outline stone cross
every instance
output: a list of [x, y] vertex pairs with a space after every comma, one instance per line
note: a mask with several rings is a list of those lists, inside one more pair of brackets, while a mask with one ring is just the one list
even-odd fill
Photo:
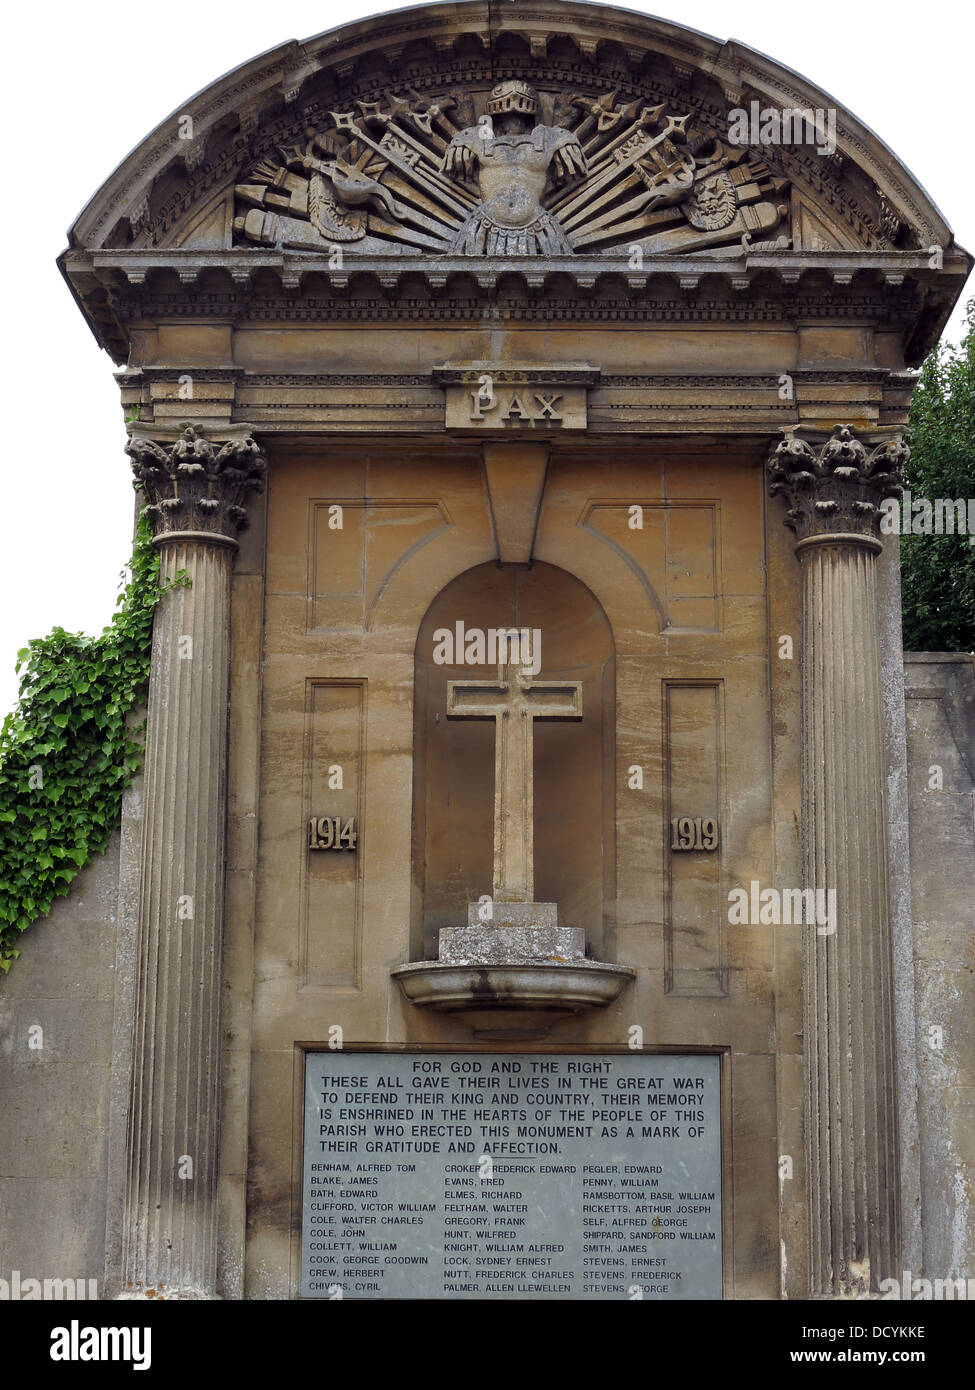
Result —
[[498, 902], [534, 902], [533, 811], [533, 724], [536, 719], [582, 719], [582, 686], [580, 682], [534, 682], [526, 665], [501, 661], [496, 680], [447, 682], [447, 717], [496, 720], [493, 898]]

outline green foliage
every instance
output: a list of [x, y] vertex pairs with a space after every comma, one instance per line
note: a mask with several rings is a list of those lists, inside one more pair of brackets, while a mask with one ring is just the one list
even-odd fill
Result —
[[[967, 303], [967, 330], [960, 349], [941, 344], [924, 360], [912, 402], [907, 437], [912, 454], [907, 466], [905, 484], [915, 498], [970, 499], [975, 495], [975, 298]], [[911, 651], [972, 651], [975, 647], [975, 550], [967, 535], [913, 535], [900, 537], [903, 589], [902, 614], [904, 649]]]
[[141, 765], [143, 725], [130, 727], [129, 714], [144, 701], [149, 671], [153, 614], [161, 593], [158, 581], [159, 563], [145, 519], [137, 529], [128, 582], [119, 597], [113, 621], [98, 638], [55, 628], [48, 637], [33, 640], [18, 654], [17, 671], [21, 674], [19, 704], [5, 719], [0, 734], [0, 970], [6, 972], [19, 953], [15, 944], [31, 922], [49, 912], [56, 897], [65, 895], [74, 877], [92, 856], [105, 850], [110, 834], [120, 821], [122, 794]]

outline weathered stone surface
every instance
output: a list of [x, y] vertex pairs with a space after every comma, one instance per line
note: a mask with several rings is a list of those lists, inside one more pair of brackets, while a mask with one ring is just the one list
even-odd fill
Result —
[[490, 898], [484, 901], [468, 904], [468, 926], [472, 928], [536, 928], [553, 930], [557, 927], [558, 905], [553, 903], [506, 901]]
[[887, 439], [867, 449], [852, 425], [836, 426], [830, 438], [815, 451], [806, 440], [793, 434], [776, 448], [769, 470], [771, 495], [785, 495], [790, 506], [784, 521], [802, 541], [815, 536], [842, 534], [863, 535], [879, 541], [881, 502], [901, 494], [900, 478], [910, 452], [900, 438]]
[[901, 1254], [893, 979], [882, 702], [875, 571], [880, 500], [898, 485], [889, 461], [898, 457], [898, 447], [883, 443], [871, 455], [849, 427], [838, 427], [817, 458], [807, 444], [790, 441], [779, 446], [769, 464], [770, 492], [786, 492], [791, 506], [784, 520], [801, 537], [796, 548], [802, 567], [802, 837], [805, 887], [834, 897], [833, 915], [806, 929], [803, 973], [810, 1284], [813, 1296], [856, 1297], [878, 1292], [882, 1280], [898, 1276]]
[[125, 447], [132, 461], [135, 484], [148, 499], [144, 510], [157, 538], [183, 532], [232, 540], [247, 523], [246, 502], [253, 492], [262, 490], [266, 461], [258, 445], [250, 437], [235, 437], [215, 446], [200, 429], [188, 424], [171, 445], [164, 447], [135, 428]]
[[[499, 431], [519, 436], [586, 429], [588, 389], [598, 378], [599, 373], [584, 365], [569, 363], [553, 370], [536, 364], [499, 366], [491, 360], [433, 369], [432, 379], [445, 389], [444, 428], [456, 433], [491, 434]], [[484, 456], [491, 490], [501, 498], [504, 474], [488, 455]], [[521, 554], [504, 553], [501, 561], [525, 562], [528, 557]], [[533, 488], [532, 472], [522, 482], [540, 501], [540, 488]], [[529, 499], [527, 521], [533, 516]], [[527, 537], [529, 548], [533, 533]]]
[[582, 960], [585, 956], [585, 933], [578, 928], [531, 926], [519, 926], [503, 921], [493, 926], [481, 925], [441, 929], [439, 961], [452, 964], [525, 963], [534, 961], [555, 963], [570, 960]]
[[[468, 927], [440, 929], [437, 965], [393, 972], [412, 1003], [444, 1008], [443, 967], [453, 966], [454, 993], [469, 996], [467, 1013], [483, 1007], [522, 1010], [537, 1005], [541, 980], [551, 1009], [559, 1002], [558, 977], [550, 967], [561, 966], [567, 1011], [577, 1011], [585, 1000], [601, 1005], [613, 1001], [632, 973], [609, 965], [601, 970], [608, 988], [595, 993], [591, 980], [577, 978], [580, 965], [599, 968], [602, 963], [585, 960], [585, 931], [557, 926], [557, 903], [534, 903], [534, 729], [536, 720], [581, 720], [583, 707], [581, 682], [537, 682], [532, 675], [542, 666], [541, 629], [499, 630], [494, 644], [505, 649], [499, 660], [496, 681], [447, 682], [446, 717], [491, 719], [495, 726], [493, 897], [468, 906]], [[485, 965], [549, 967], [517, 971], [483, 970]], [[470, 966], [465, 985], [457, 966]]]
[[147, 509], [160, 549], [160, 583], [168, 589], [158, 605], [154, 626], [146, 740], [142, 865], [127, 1174], [120, 1297], [214, 1298], [217, 1275], [217, 1123], [219, 1111], [223, 950], [227, 722], [231, 570], [236, 533], [245, 519], [241, 502], [262, 484], [265, 457], [252, 440], [226, 442], [219, 450], [191, 426], [168, 451], [144, 437], [129, 444], [136, 473], [153, 499]]
[[85, 1281], [78, 1297], [104, 1297], [104, 1246], [107, 1174], [110, 1160], [108, 1115], [112, 1066], [112, 1018], [120, 836], [114, 834], [105, 853], [80, 871], [67, 898], [57, 900], [48, 916], [34, 923], [23, 937], [20, 957], [0, 985], [0, 1044], [3, 1122], [0, 1126], [0, 1276], [9, 1282], [15, 1269], [26, 1278]]
[[905, 1268], [918, 1269], [922, 1264], [919, 1122], [913, 915], [911, 897], [909, 791], [913, 774], [909, 766], [905, 716], [905, 659], [902, 639], [900, 553], [895, 538], [887, 538], [882, 554], [877, 557], [878, 628], [884, 720], [888, 837], [888, 864], [890, 896], [895, 1055], [897, 1081], [901, 1248]]
[[975, 793], [975, 660], [968, 654], [905, 654], [911, 848], [911, 881], [915, 937], [917, 1097], [920, 1127], [921, 1225], [923, 1236], [923, 1277], [972, 1279], [975, 1268], [975, 1201], [972, 1178], [975, 1163], [975, 1009], [972, 1004], [975, 975], [975, 940], [971, 910], [975, 897], [975, 861], [972, 854], [973, 800]]
[[[262, 55], [192, 100], [193, 139], [164, 123], [110, 178], [77, 220], [60, 263], [98, 340], [125, 368], [119, 384], [166, 564], [185, 563], [194, 587], [167, 595], [157, 624], [139, 951], [129, 909], [119, 912], [106, 1170], [106, 1285], [264, 1298], [294, 1297], [304, 1048], [349, 1047], [523, 1050], [532, 1023], [555, 1051], [685, 1047], [721, 1054], [725, 1296], [793, 1299], [873, 1288], [899, 1247], [961, 1271], [971, 1254], [965, 1183], [968, 995], [957, 987], [963, 909], [932, 908], [930, 870], [920, 866], [916, 1006], [911, 991], [907, 868], [904, 821], [883, 805], [909, 794], [915, 838], [918, 767], [959, 743], [912, 726], [905, 766], [896, 665], [894, 587], [875, 583], [878, 502], [893, 490], [915, 366], [939, 335], [972, 265], [921, 185], [852, 114], [837, 108], [835, 156], [800, 141], [754, 150], [730, 139], [731, 112], [758, 92], [773, 108], [822, 105], [819, 89], [749, 47], [606, 6], [475, 3], [390, 13]], [[447, 685], [494, 678], [466, 648], [438, 658], [433, 635], [514, 627], [542, 633], [538, 680], [582, 689], [581, 719], [538, 723], [510, 881], [492, 865], [496, 791], [494, 722], [448, 719]], [[842, 888], [836, 934], [822, 937], [807, 923], [729, 920], [730, 891]], [[965, 787], [956, 766], [950, 795], [919, 816], [958, 849], [938, 893], [971, 897], [963, 846]], [[785, 436], [777, 466], [801, 547], [764, 499], [763, 463]], [[309, 850], [310, 817], [355, 821], [354, 848]], [[935, 1055], [904, 1036], [931, 1013], [946, 1017], [946, 1050]], [[47, 1110], [31, 1132], [23, 1105], [11, 1134], [32, 1149], [59, 1129]], [[714, 848], [675, 844], [680, 821], [714, 823]], [[175, 665], [171, 644], [192, 635], [196, 668]], [[183, 1154], [196, 1160], [193, 1194], [172, 1175]], [[269, 459], [267, 500], [256, 495], [258, 445]], [[383, 76], [403, 70], [408, 35], [410, 87]], [[194, 920], [174, 918], [184, 896], [194, 897]], [[917, 1071], [920, 1125], [907, 1113]], [[203, 881], [203, 906], [180, 881]]]

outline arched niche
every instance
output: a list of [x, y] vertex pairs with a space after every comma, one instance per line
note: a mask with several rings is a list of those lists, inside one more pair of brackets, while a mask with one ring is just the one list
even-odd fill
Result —
[[[435, 958], [440, 928], [465, 924], [468, 904], [492, 892], [495, 721], [446, 718], [448, 680], [496, 679], [497, 666], [465, 664], [456, 648], [457, 625], [462, 623], [465, 633], [505, 628], [535, 628], [542, 634], [539, 679], [582, 682], [583, 716], [581, 722], [534, 721], [534, 787], [535, 901], [558, 903], [560, 925], [584, 928], [592, 956], [614, 960], [615, 840], [614, 791], [615, 737], [615, 648], [609, 621], [592, 591], [566, 571], [550, 564], [502, 565], [491, 562], [463, 572], [437, 595], [421, 623], [415, 649], [412, 951], [414, 958]], [[446, 652], [442, 632], [455, 634], [455, 650]]]

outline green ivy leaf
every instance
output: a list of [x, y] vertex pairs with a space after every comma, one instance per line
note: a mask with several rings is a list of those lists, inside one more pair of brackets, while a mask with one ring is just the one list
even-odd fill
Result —
[[[5, 974], [20, 952], [12, 945], [31, 922], [48, 914], [56, 898], [65, 895], [81, 867], [106, 847], [111, 830], [120, 823], [122, 793], [141, 764], [143, 745], [138, 729], [127, 727], [132, 711], [145, 702], [150, 662], [152, 623], [159, 597], [158, 560], [145, 519], [138, 524], [126, 586], [111, 622], [97, 638], [55, 627], [47, 637], [32, 639], [16, 656], [21, 689], [18, 704], [0, 725], [0, 968]], [[30, 787], [34, 765], [41, 763], [44, 785]]]

